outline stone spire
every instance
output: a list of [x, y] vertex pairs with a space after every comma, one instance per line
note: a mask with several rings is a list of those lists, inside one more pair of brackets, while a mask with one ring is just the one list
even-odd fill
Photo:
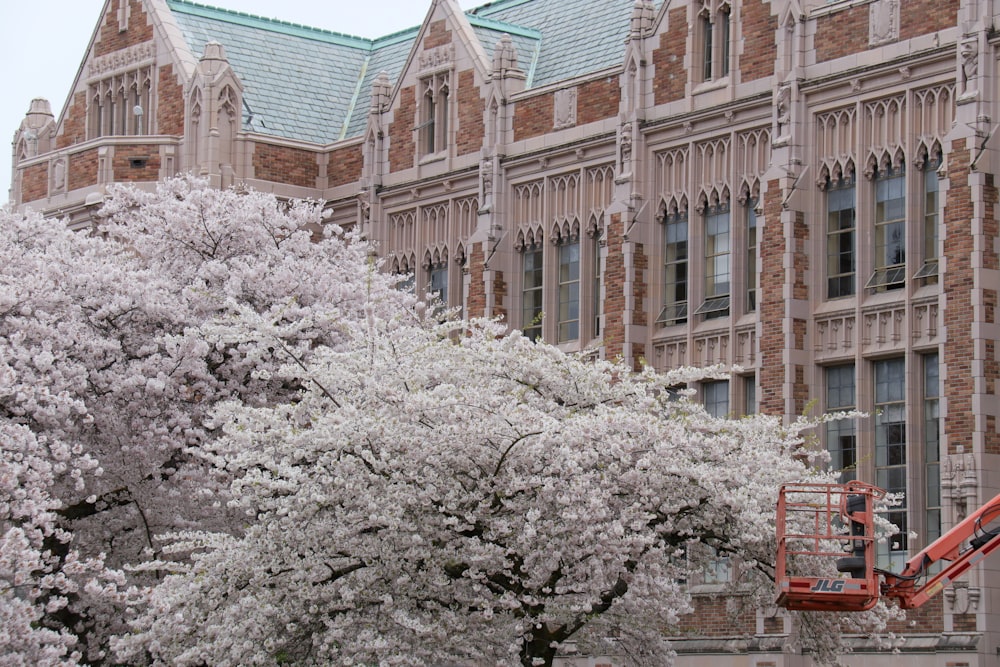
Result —
[[387, 72], [383, 70], [376, 77], [372, 85], [370, 114], [380, 114], [387, 110], [392, 89], [391, 81]]
[[655, 5], [649, 0], [635, 0], [630, 23], [630, 39], [640, 39], [652, 29], [656, 14], [655, 9]]
[[494, 78], [525, 78], [524, 72], [519, 68], [517, 51], [509, 34], [504, 34], [498, 42], [495, 49], [493, 61], [493, 74]]

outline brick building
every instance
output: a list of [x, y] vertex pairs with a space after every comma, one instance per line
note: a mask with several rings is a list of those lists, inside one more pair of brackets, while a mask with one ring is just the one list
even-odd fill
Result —
[[[998, 166], [995, 4], [980, 0], [498, 0], [464, 13], [454, 0], [430, 0], [425, 23], [373, 41], [216, 9], [183, 0], [107, 0], [73, 88], [57, 118], [45, 100], [35, 100], [14, 138], [12, 202], [86, 224], [110, 182], [148, 183], [191, 170], [220, 187], [241, 183], [282, 196], [326, 199], [330, 221], [364, 228], [394, 272], [409, 273], [467, 314], [498, 316], [565, 349], [665, 368], [735, 363], [744, 374], [697, 387], [708, 408], [719, 415], [761, 411], [781, 415], [856, 408], [873, 415], [820, 433], [837, 469], [906, 495], [891, 519], [917, 534], [881, 546], [880, 562], [891, 568], [1000, 489], [997, 323], [1000, 253], [995, 172]], [[905, 625], [907, 664], [922, 667], [994, 666], [1000, 654], [1000, 562], [994, 559], [939, 596]], [[790, 624], [780, 611], [752, 609], [712, 595], [733, 573], [724, 562], [692, 583], [700, 610], [676, 630], [679, 665], [808, 666], [810, 659], [780, 652]], [[861, 642], [847, 662], [857, 667], [894, 664], [901, 658], [872, 652]]]

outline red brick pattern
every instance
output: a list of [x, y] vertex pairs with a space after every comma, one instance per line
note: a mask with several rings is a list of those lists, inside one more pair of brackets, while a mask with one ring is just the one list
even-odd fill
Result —
[[[794, 299], [807, 300], [809, 295], [807, 280], [807, 273], [810, 267], [810, 260], [807, 246], [809, 238], [809, 231], [803, 212], [797, 212], [793, 228], [795, 244], [794, 260], [793, 295]], [[797, 346], [797, 349], [804, 349], [804, 346]]]
[[[890, 622], [887, 631], [899, 634], [910, 633], [940, 633], [944, 631], [943, 595], [939, 595], [933, 598], [920, 608], [907, 610], [905, 620]], [[956, 631], [958, 631], [957, 622], [959, 615], [956, 615]]]
[[255, 145], [253, 157], [254, 172], [256, 177], [263, 180], [306, 187], [315, 187], [319, 171], [316, 153], [311, 151], [283, 146], [278, 146], [259, 142]]
[[756, 634], [756, 610], [748, 599], [732, 596], [695, 596], [692, 601], [694, 613], [681, 617], [678, 628], [681, 635], [688, 638], [700, 637], [704, 638], [737, 637]]
[[[983, 269], [996, 270], [1000, 267], [1000, 256], [996, 253], [994, 241], [1000, 234], [1000, 225], [997, 221], [997, 205], [1000, 195], [996, 186], [994, 174], [986, 173], [982, 194], [980, 198], [983, 210], [983, 237], [987, 240], [981, 244]], [[995, 396], [997, 381], [1000, 377], [1000, 363], [997, 359], [995, 341], [988, 338], [985, 342], [985, 350], [982, 362], [987, 387], [985, 392]], [[997, 431], [995, 417], [988, 416], [984, 440], [984, 451], [988, 454], [1000, 454], [1000, 435]], [[996, 289], [985, 289], [986, 285], [980, 285], [984, 288], [982, 293], [983, 305], [983, 321], [990, 324], [994, 323], [998, 298]]]
[[469, 292], [467, 305], [469, 317], [490, 316], [486, 311], [486, 297], [484, 273], [484, 267], [485, 257], [482, 243], [476, 243], [469, 247], [468, 261], [470, 280]]
[[493, 287], [494, 305], [493, 312], [488, 315], [498, 317], [505, 321], [509, 321], [507, 301], [506, 298], [508, 289], [503, 271], [494, 271]]
[[172, 64], [159, 68], [156, 108], [157, 125], [155, 132], [162, 135], [180, 136], [184, 134], [185, 109], [183, 88], [174, 73]]
[[785, 415], [784, 393], [783, 389], [785, 376], [783, 353], [785, 343], [783, 325], [785, 314], [785, 303], [780, 285], [784, 283], [783, 253], [785, 246], [780, 218], [782, 209], [779, 184], [777, 180], [769, 182], [764, 202], [764, 224], [761, 238], [758, 245], [763, 279], [772, 281], [773, 289], [760, 290], [761, 298], [760, 306], [761, 336], [759, 343], [760, 349], [760, 412], [780, 416]]
[[660, 35], [660, 47], [653, 51], [654, 78], [653, 82], [654, 100], [657, 105], [682, 99], [684, 97], [687, 80], [687, 72], [684, 66], [684, 58], [686, 50], [687, 32], [686, 5], [668, 11], [668, 30]]
[[445, 20], [439, 20], [429, 24], [427, 33], [423, 43], [423, 49], [428, 50], [440, 47], [452, 43], [452, 33], [447, 29]]
[[[607, 256], [604, 274], [605, 300], [603, 306], [605, 317], [603, 336], [606, 359], [616, 359], [624, 354], [626, 338], [626, 323], [624, 317], [626, 309], [626, 289], [627, 269], [623, 252], [624, 222], [621, 213], [610, 214], [607, 236]], [[642, 244], [634, 244], [634, 275], [633, 293], [637, 307], [633, 313], [632, 324], [643, 325], [647, 323], [648, 317], [645, 307], [648, 297], [648, 285], [647, 280], [649, 259]], [[645, 345], [633, 340], [631, 363], [637, 370], [645, 353]]]
[[[149, 41], [153, 39], [153, 27], [149, 23], [141, 0], [115, 0], [110, 5], [102, 23], [99, 34], [99, 38], [95, 46], [95, 55], [99, 57], [138, 44]], [[121, 2], [130, 2], [130, 12], [127, 31], [119, 32], [118, 11]]]
[[959, 0], [909, 0], [901, 7], [900, 16], [900, 39], [904, 40], [922, 35], [929, 34], [955, 26], [958, 22]]
[[[953, 628], [954, 632], [962, 632], [971, 633], [977, 631], [976, 614], [966, 613], [968, 614], [957, 614], [953, 616]], [[954, 665], [963, 664], [961, 663], [948, 663], [949, 666]], [[968, 663], [963, 663], [967, 667]]]
[[603, 331], [603, 339], [606, 359], [614, 359], [623, 355], [625, 339], [625, 325], [623, 318], [625, 307], [625, 287], [626, 269], [622, 252], [624, 228], [622, 214], [610, 214], [607, 235], [607, 255], [604, 276], [605, 297], [604, 306], [605, 321]]
[[48, 194], [48, 169], [47, 165], [43, 163], [24, 168], [22, 173], [21, 190], [21, 196], [22, 202], [29, 202], [44, 199]]
[[973, 334], [974, 312], [971, 296], [974, 285], [972, 261], [975, 240], [971, 232], [970, 221], [975, 217], [969, 175], [970, 154], [962, 141], [955, 141], [947, 162], [949, 185], [944, 213], [945, 240], [943, 250], [948, 269], [943, 272], [943, 294], [946, 301], [944, 319], [947, 324], [947, 344], [943, 346], [943, 362], [948, 370], [942, 393], [950, 398], [945, 423], [950, 453], [957, 453], [960, 446], [967, 452], [971, 452], [975, 425], [972, 397], [974, 389], [973, 368], [975, 353]]
[[[643, 244], [635, 244], [635, 254], [633, 259], [634, 277], [631, 291], [634, 297], [635, 308], [633, 312], [632, 324], [638, 326], [646, 325], [649, 317], [648, 309], [649, 305], [649, 287], [647, 281], [649, 275], [649, 258], [645, 253]], [[632, 341], [632, 365], [634, 369], [640, 369], [643, 360], [647, 357], [645, 344]]]
[[[869, 34], [869, 8], [867, 4], [832, 13], [818, 18], [817, 22], [815, 40], [816, 59], [819, 63], [867, 50]], [[910, 13], [909, 5], [900, 14]]]
[[771, 15], [772, 4], [763, 0], [745, 0], [742, 9], [742, 33], [745, 37], [744, 50], [740, 58], [739, 70], [742, 81], [751, 81], [774, 75], [774, 63], [777, 55], [776, 34], [778, 27], [777, 17]]
[[456, 135], [457, 155], [465, 155], [479, 151], [482, 147], [484, 136], [484, 125], [483, 120], [485, 109], [485, 101], [481, 98], [479, 89], [476, 85], [474, 71], [470, 69], [458, 73], [458, 88], [456, 97], [458, 106], [458, 126]]
[[607, 77], [602, 79], [588, 82], [581, 85], [578, 90], [577, 109], [577, 124], [580, 125], [609, 118], [616, 117], [619, 111], [621, 89], [618, 77]]
[[[153, 145], [135, 145], [126, 147], [117, 147], [112, 163], [115, 182], [154, 182], [158, 180], [161, 163], [161, 159], [158, 146]], [[136, 159], [144, 161], [141, 165], [132, 163]]]
[[98, 149], [96, 148], [78, 154], [72, 155], [69, 161], [67, 190], [71, 190], [96, 185], [98, 182]]
[[[780, 616], [771, 616], [769, 617], [765, 617], [764, 622], [764, 634], [784, 634], [784, 619]], [[761, 663], [757, 663], [758, 667], [761, 667]]]
[[552, 130], [554, 121], [554, 95], [550, 93], [536, 96], [522, 100], [516, 103], [514, 114], [514, 134], [515, 142], [543, 135]]
[[87, 92], [78, 92], [73, 98], [67, 108], [60, 133], [56, 139], [57, 148], [61, 149], [86, 140], [87, 102]]
[[331, 151], [329, 158], [328, 177], [330, 187], [359, 182], [362, 175], [363, 165], [363, 157], [362, 146], [354, 145]]
[[394, 113], [394, 119], [389, 128], [389, 154], [390, 170], [398, 171], [414, 167], [415, 150], [413, 127], [416, 123], [416, 88], [412, 86], [400, 90], [399, 103]]

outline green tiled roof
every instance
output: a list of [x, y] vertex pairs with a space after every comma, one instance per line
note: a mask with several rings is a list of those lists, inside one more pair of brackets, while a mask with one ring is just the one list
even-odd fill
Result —
[[[370, 91], [375, 75], [384, 70], [394, 82], [402, 71], [420, 27], [372, 40], [203, 5], [186, 0], [167, 0], [191, 52], [198, 56], [210, 40], [222, 44], [230, 63], [244, 85], [244, 128], [262, 133], [323, 144], [362, 134], [366, 125]], [[528, 87], [541, 86], [620, 64], [634, 0], [499, 0], [467, 12], [467, 16], [488, 57], [503, 33], [510, 34], [518, 53], [520, 67], [528, 74]]]
[[[629, 32], [634, 0], [499, 0], [469, 11], [468, 14], [534, 29], [542, 35], [536, 66], [529, 80], [529, 87], [542, 86], [621, 64], [625, 50], [625, 42]], [[527, 56], [518, 44], [520, 66], [527, 71]]]

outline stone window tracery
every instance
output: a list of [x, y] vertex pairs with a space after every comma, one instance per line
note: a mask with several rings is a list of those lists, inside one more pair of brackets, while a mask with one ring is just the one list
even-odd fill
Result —
[[150, 133], [150, 124], [152, 116], [152, 104], [153, 68], [151, 65], [112, 75], [90, 83], [88, 101], [89, 107], [88, 138], [97, 138], [107, 136], [144, 135]]

